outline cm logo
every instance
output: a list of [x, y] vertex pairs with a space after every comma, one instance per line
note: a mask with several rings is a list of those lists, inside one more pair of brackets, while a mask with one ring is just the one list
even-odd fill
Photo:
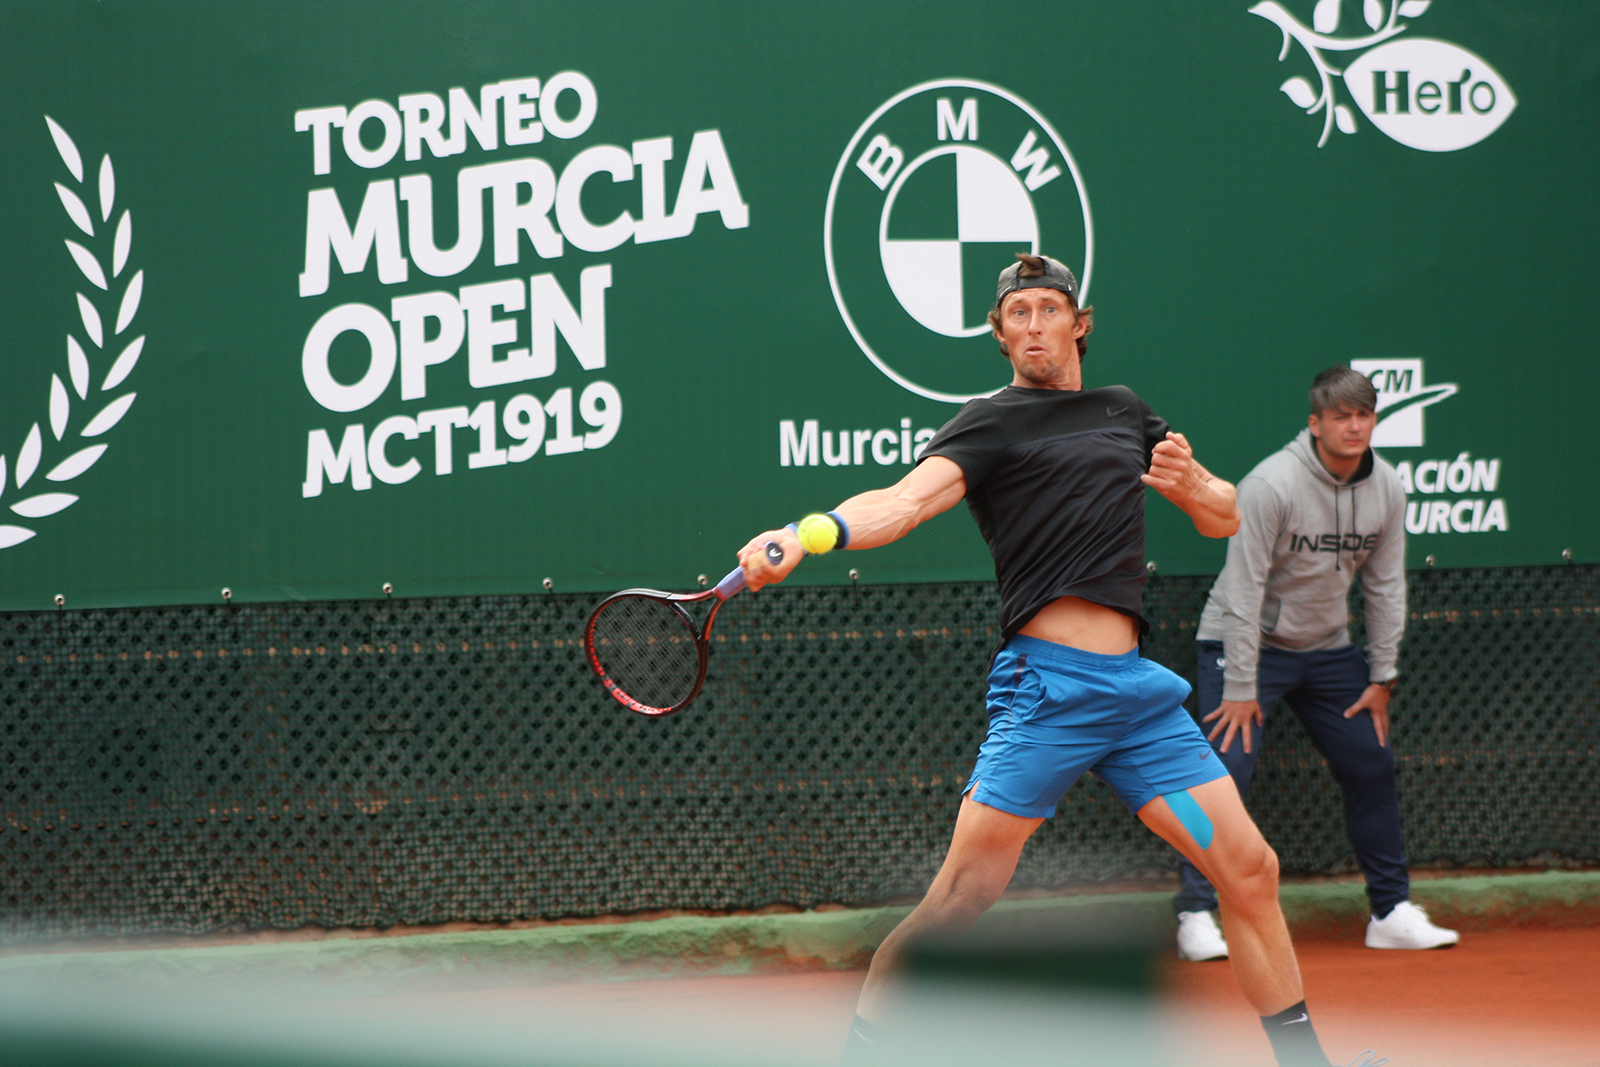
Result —
[[978, 81], [949, 79], [915, 85], [886, 101], [859, 127], [839, 159], [829, 191], [824, 224], [824, 251], [830, 284], [841, 317], [864, 354], [888, 377], [911, 392], [934, 400], [957, 403], [998, 390], [1011, 379], [1010, 367], [999, 354], [986, 322], [998, 272], [1020, 251], [1049, 254], [1078, 271], [1082, 297], [1088, 294], [1093, 255], [1092, 221], [1081, 175], [1061, 136], [1035, 108], [1003, 88]]
[[1459, 388], [1455, 383], [1426, 386], [1423, 381], [1423, 361], [1419, 359], [1351, 359], [1350, 368], [1368, 377], [1376, 388], [1378, 421], [1371, 440], [1373, 447], [1419, 447], [1425, 444], [1424, 409], [1456, 394]]

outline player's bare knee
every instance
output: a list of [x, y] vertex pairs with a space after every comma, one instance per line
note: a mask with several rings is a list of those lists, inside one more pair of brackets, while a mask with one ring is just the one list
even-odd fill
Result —
[[1263, 851], [1260, 866], [1247, 878], [1244, 889], [1253, 906], [1268, 906], [1272, 908], [1278, 907], [1279, 891], [1279, 866], [1276, 853], [1269, 848]]
[[1279, 859], [1275, 851], [1263, 841], [1260, 851], [1257, 870], [1254, 877], [1275, 898], [1278, 890], [1280, 871]]
[[1267, 904], [1276, 905], [1278, 895], [1279, 863], [1276, 853], [1263, 839], [1256, 844], [1230, 858], [1224, 869], [1212, 879], [1218, 890], [1232, 908], [1249, 912]]

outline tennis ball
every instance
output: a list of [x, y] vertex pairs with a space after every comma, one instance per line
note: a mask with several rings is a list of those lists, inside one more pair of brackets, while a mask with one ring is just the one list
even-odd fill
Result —
[[829, 552], [837, 545], [839, 530], [834, 520], [824, 514], [811, 514], [802, 519], [798, 525], [797, 534], [802, 548], [809, 554], [817, 555]]

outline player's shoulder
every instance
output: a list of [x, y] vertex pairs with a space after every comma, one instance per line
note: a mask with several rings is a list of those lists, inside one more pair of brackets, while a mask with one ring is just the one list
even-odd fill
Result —
[[974, 433], [981, 434], [993, 432], [1004, 426], [1007, 421], [1007, 411], [1011, 406], [1002, 395], [1007, 391], [1002, 389], [999, 393], [968, 399], [944, 425], [930, 444], [930, 448], [942, 445], [956, 435], [969, 439]]
[[992, 394], [974, 397], [965, 401], [957, 411], [951, 423], [970, 424], [990, 421], [1002, 417], [1004, 411], [1015, 404], [1015, 400], [1007, 394], [1011, 391], [1009, 387]]

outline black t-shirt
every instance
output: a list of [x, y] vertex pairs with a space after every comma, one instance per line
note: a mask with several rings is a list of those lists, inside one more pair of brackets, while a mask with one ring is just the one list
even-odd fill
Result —
[[967, 503], [993, 556], [1001, 595], [1002, 637], [1014, 636], [1043, 606], [1070, 594], [1123, 612], [1139, 622], [1141, 637], [1149, 628], [1141, 613], [1144, 579], [1144, 486], [1139, 477], [1150, 469], [1152, 447], [1164, 439], [1169, 427], [1128, 388], [1115, 386], [1076, 392], [1008, 387], [992, 396], [969, 401], [931, 440], [920, 457], [943, 456], [963, 468]]

